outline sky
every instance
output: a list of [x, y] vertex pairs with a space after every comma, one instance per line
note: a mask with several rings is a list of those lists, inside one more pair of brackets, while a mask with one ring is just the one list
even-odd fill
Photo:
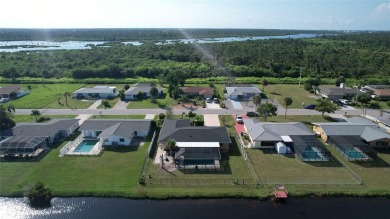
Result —
[[390, 30], [390, 0], [255, 0], [0, 0], [0, 28], [232, 28], [265, 29], [298, 29], [321, 30]]

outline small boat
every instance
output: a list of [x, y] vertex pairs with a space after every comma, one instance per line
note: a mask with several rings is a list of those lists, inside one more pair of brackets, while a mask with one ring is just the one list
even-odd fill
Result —
[[286, 188], [282, 185], [279, 185], [275, 187], [273, 192], [274, 196], [274, 199], [277, 200], [283, 200], [287, 199], [288, 195], [288, 192]]

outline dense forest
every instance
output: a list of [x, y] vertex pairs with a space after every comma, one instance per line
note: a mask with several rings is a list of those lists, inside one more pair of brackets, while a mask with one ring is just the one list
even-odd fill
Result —
[[382, 78], [386, 80], [390, 77], [390, 32], [375, 32], [373, 33], [362, 33], [326, 35], [310, 39], [274, 39], [239, 42], [201, 44], [194, 43], [190, 44], [179, 43], [166, 45], [155, 45], [153, 41], [146, 42], [141, 46], [125, 45], [119, 42], [108, 42], [105, 47], [96, 46], [89, 50], [67, 50], [7, 53], [0, 53], [0, 76], [5, 78], [32, 77], [58, 78], [67, 77], [79, 79], [107, 77], [112, 78], [127, 78], [138, 77], [153, 78], [173, 76], [179, 75], [184, 78], [201, 78], [213, 76], [222, 76], [245, 77], [251, 76], [260, 77], [274, 77], [278, 78], [287, 77], [298, 78], [301, 72], [304, 77], [313, 77], [336, 78], [340, 76], [357, 79], [364, 78]]

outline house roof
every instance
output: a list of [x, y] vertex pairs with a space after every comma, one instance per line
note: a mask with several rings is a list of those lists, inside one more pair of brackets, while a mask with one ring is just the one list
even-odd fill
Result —
[[46, 123], [21, 123], [14, 127], [10, 129], [0, 132], [0, 136], [23, 136], [44, 137], [49, 137], [62, 130], [67, 130], [69, 129], [77, 123], [78, 124], [79, 119], [54, 119]]
[[378, 120], [382, 123], [388, 126], [390, 126], [390, 116], [381, 116], [383, 117], [379, 117]]
[[214, 89], [210, 87], [181, 87], [181, 90], [185, 93], [190, 94], [194, 93], [198, 93], [198, 95], [213, 95], [214, 93]]
[[135, 131], [140, 131], [149, 130], [151, 125], [151, 120], [143, 119], [134, 119], [130, 120], [130, 119], [126, 120], [116, 119], [111, 120], [101, 119], [90, 119], [85, 121], [80, 127], [79, 130], [82, 131], [90, 130], [97, 131], [102, 131], [98, 137], [105, 137], [109, 136], [114, 135], [126, 138], [132, 137]]
[[43, 142], [47, 139], [47, 137], [43, 137], [25, 136], [12, 136], [3, 141], [0, 142], [0, 150], [5, 151], [3, 150], [12, 149], [30, 149], [34, 148], [38, 145]]
[[284, 136], [296, 136], [315, 135], [311, 131], [306, 128], [304, 124], [298, 122], [292, 123], [262, 123], [257, 120], [251, 119], [244, 119], [244, 122], [246, 129], [249, 133], [254, 141], [283, 141]]
[[386, 97], [390, 96], [390, 85], [366, 85], [368, 86], [364, 86], [363, 89], [369, 90], [373, 92], [376, 96], [381, 97]]
[[72, 92], [76, 94], [79, 93], [115, 93], [116, 87], [104, 86], [96, 86], [92, 88], [81, 88], [74, 92]]
[[371, 121], [365, 118], [358, 116], [354, 116], [352, 117], [344, 119], [349, 123], [356, 124], [360, 124], [373, 125], [375, 124]]
[[356, 95], [359, 91], [356, 89], [347, 88], [333, 87], [323, 87], [321, 86], [317, 88], [321, 91], [320, 92], [328, 96], [336, 96], [352, 95]]
[[246, 93], [256, 94], [260, 94], [263, 92], [260, 89], [254, 86], [249, 86], [251, 87], [226, 87], [227, 94], [230, 96], [231, 95], [242, 95]]
[[[147, 93], [149, 93], [151, 88], [152, 88], [151, 83], [138, 83], [131, 87], [125, 91], [125, 95], [136, 95], [140, 92]], [[156, 87], [159, 93], [162, 91], [162, 88], [160, 87]]]
[[8, 94], [8, 95], [13, 92], [14, 92], [19, 89], [22, 88], [18, 85], [11, 85], [4, 87], [0, 87], [0, 94]]
[[162, 127], [160, 133], [158, 141], [159, 143], [164, 142], [170, 139], [174, 139], [177, 142], [212, 142], [227, 143], [231, 143], [230, 137], [227, 131], [226, 127], [217, 127], [195, 126], [190, 126], [190, 119], [183, 119], [175, 120], [165, 119]]

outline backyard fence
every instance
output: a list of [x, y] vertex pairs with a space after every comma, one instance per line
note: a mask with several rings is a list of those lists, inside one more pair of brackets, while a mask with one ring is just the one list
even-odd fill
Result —
[[253, 179], [175, 179], [171, 178], [167, 179], [161, 178], [146, 178], [145, 183], [149, 186], [175, 187], [186, 187], [190, 186], [203, 187], [237, 187], [237, 186], [241, 187], [245, 187], [247, 188], [252, 187], [252, 188], [262, 183], [257, 180]]
[[145, 183], [144, 178], [145, 180], [145, 173], [146, 173], [148, 169], [152, 159], [151, 154], [153, 148], [157, 142], [157, 130], [155, 130], [153, 134], [153, 136], [148, 149], [147, 154], [144, 160], [141, 170], [139, 178], [139, 182], [143, 184]]
[[244, 144], [241, 138], [241, 136], [236, 133], [236, 137], [235, 138], [238, 143], [239, 144], [241, 153], [245, 160], [252, 175], [256, 180], [256, 181], [261, 182], [261, 181], [255, 171], [250, 160], [246, 151], [244, 147]]

